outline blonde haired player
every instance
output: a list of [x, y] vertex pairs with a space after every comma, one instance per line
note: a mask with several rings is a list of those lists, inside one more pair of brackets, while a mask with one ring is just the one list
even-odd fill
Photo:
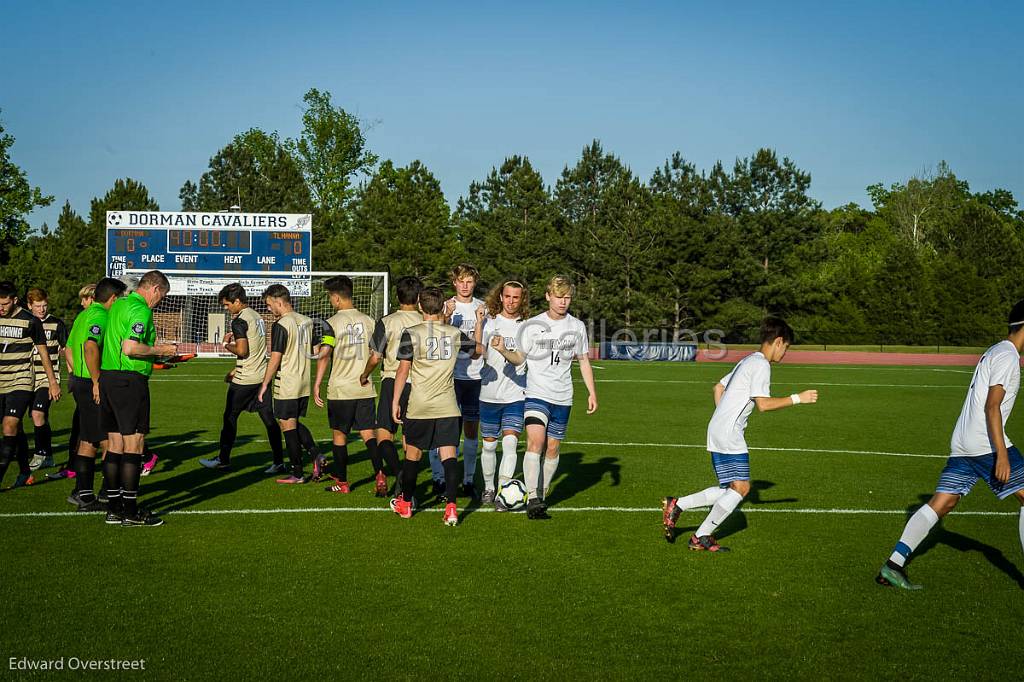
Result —
[[[524, 366], [516, 366], [510, 363], [494, 348], [490, 347], [490, 340], [496, 336], [503, 337], [505, 349], [514, 350], [518, 348], [517, 339], [523, 319], [528, 314], [529, 294], [525, 286], [516, 280], [507, 279], [491, 290], [486, 299], [487, 317], [481, 329], [482, 338], [478, 339], [487, 350], [481, 371], [480, 414], [481, 435], [483, 440], [480, 460], [484, 483], [483, 504], [493, 504], [496, 498], [495, 471], [498, 467], [497, 487], [511, 480], [516, 472], [518, 442], [524, 423], [526, 375]], [[501, 466], [497, 467], [497, 449], [500, 437], [502, 449]], [[496, 511], [506, 511], [500, 504], [496, 504]]]
[[[456, 397], [461, 415], [461, 429], [465, 437], [462, 443], [463, 467], [463, 495], [475, 499], [477, 495], [474, 485], [478, 447], [479, 406], [481, 385], [480, 373], [483, 366], [483, 357], [472, 357], [466, 353], [459, 353], [454, 374]], [[470, 264], [462, 263], [451, 269], [450, 278], [456, 294], [446, 303], [445, 320], [471, 338], [474, 333], [478, 310], [484, 307], [484, 302], [473, 295], [480, 278], [478, 270]], [[445, 472], [441, 467], [436, 451], [432, 450], [429, 454], [436, 495], [441, 495], [444, 490]]]
[[[527, 516], [531, 519], [549, 518], [544, 500], [557, 469], [561, 442], [564, 438], [573, 402], [572, 361], [576, 358], [588, 395], [587, 414], [593, 414], [598, 408], [593, 372], [589, 359], [589, 342], [586, 328], [583, 322], [568, 312], [576, 288], [568, 277], [555, 275], [548, 283], [545, 295], [549, 309], [521, 324], [518, 351], [508, 351], [501, 336], [494, 337], [490, 344], [510, 362], [519, 365], [526, 363], [527, 377], [524, 412], [527, 435], [527, 448], [523, 462], [524, 481], [528, 495]], [[542, 479], [541, 452], [545, 453]]]

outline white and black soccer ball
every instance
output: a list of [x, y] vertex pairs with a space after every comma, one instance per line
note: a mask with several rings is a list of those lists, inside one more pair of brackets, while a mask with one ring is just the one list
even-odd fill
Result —
[[515, 511], [524, 508], [527, 502], [528, 496], [527, 490], [523, 482], [513, 479], [501, 485], [498, 490], [496, 496], [496, 501], [500, 502], [508, 511]]

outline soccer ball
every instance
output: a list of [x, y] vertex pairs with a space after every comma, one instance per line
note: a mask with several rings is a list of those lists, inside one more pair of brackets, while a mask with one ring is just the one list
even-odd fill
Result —
[[498, 490], [495, 498], [510, 511], [518, 510], [526, 506], [528, 495], [527, 491], [523, 482], [513, 479], [501, 485]]

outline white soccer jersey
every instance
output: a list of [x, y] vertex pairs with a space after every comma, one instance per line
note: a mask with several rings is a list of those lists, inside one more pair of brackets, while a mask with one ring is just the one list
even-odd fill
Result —
[[707, 436], [707, 451], [723, 454], [741, 454], [749, 452], [744, 436], [748, 418], [755, 406], [754, 397], [770, 397], [770, 363], [761, 352], [755, 352], [740, 361], [719, 383], [725, 386], [725, 390], [708, 425]]
[[517, 336], [524, 323], [517, 319], [511, 319], [500, 315], [495, 318], [486, 318], [483, 330], [483, 342], [487, 350], [484, 366], [481, 370], [481, 383], [480, 401], [498, 404], [514, 403], [524, 399], [524, 391], [526, 384], [525, 365], [517, 367], [507, 362], [504, 357], [490, 345], [490, 340], [497, 335], [503, 337], [505, 348], [514, 351], [518, 349]]
[[[474, 298], [468, 303], [455, 302], [455, 308], [451, 320], [451, 325], [458, 328], [469, 337], [474, 338], [476, 319], [476, 309], [485, 305], [482, 300]], [[454, 378], [458, 380], [478, 380], [482, 377], [480, 373], [484, 363], [483, 356], [474, 360], [467, 356], [461, 354], [456, 362]]]
[[527, 358], [527, 374], [526, 397], [539, 399], [558, 405], [571, 405], [573, 400], [573, 387], [571, 371], [572, 361], [576, 356], [589, 353], [589, 342], [586, 327], [582, 321], [568, 314], [562, 320], [554, 320], [544, 312], [520, 324], [520, 350]]
[[992, 346], [984, 353], [976, 366], [966, 398], [951, 439], [951, 456], [979, 456], [993, 453], [995, 449], [989, 437], [985, 413], [985, 404], [990, 386], [1002, 385], [1005, 395], [1000, 406], [1006, 448], [1012, 447], [1012, 443], [1005, 433], [1005, 424], [1014, 404], [1020, 386], [1020, 356], [1015, 346], [1007, 339]]

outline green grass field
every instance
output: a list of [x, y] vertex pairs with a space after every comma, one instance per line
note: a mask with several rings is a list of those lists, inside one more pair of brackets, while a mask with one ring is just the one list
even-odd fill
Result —
[[[48, 483], [0, 494], [4, 566], [1, 677], [10, 677], [8, 658], [146, 659], [145, 677], [157, 679], [410, 678], [679, 678], [721, 676], [865, 679], [870, 678], [1003, 677], [1014, 668], [1024, 584], [1016, 502], [999, 503], [982, 483], [944, 524], [919, 551], [908, 572], [926, 588], [915, 594], [877, 587], [872, 578], [900, 535], [907, 514], [933, 491], [971, 372], [967, 369], [775, 366], [772, 392], [782, 396], [806, 387], [820, 388], [819, 404], [750, 417], [754, 492], [718, 535], [731, 554], [695, 553], [661, 539], [659, 499], [709, 486], [714, 480], [704, 443], [713, 383], [727, 371], [721, 365], [596, 363], [600, 411], [587, 417], [581, 384], [550, 500], [553, 519], [544, 522], [468, 508], [457, 528], [443, 527], [438, 507], [428, 505], [408, 522], [395, 518], [371, 492], [370, 465], [355, 444], [354, 491], [346, 496], [327, 494], [321, 485], [279, 486], [262, 473], [270, 455], [257, 417], [243, 415], [232, 474], [202, 470], [196, 459], [216, 451], [224, 392], [224, 361], [195, 361], [153, 377], [154, 443], [161, 461], [142, 487], [144, 505], [166, 513], [166, 525], [151, 530], [107, 527], [99, 516], [67, 514], [68, 482]], [[324, 412], [314, 408], [306, 421], [326, 448], [330, 437]], [[56, 441], [66, 439], [71, 399], [54, 407]], [[705, 512], [688, 512], [679, 523], [685, 532], [697, 526]], [[1020, 410], [1007, 430], [1024, 439]], [[430, 474], [419, 476], [423, 498]]]

